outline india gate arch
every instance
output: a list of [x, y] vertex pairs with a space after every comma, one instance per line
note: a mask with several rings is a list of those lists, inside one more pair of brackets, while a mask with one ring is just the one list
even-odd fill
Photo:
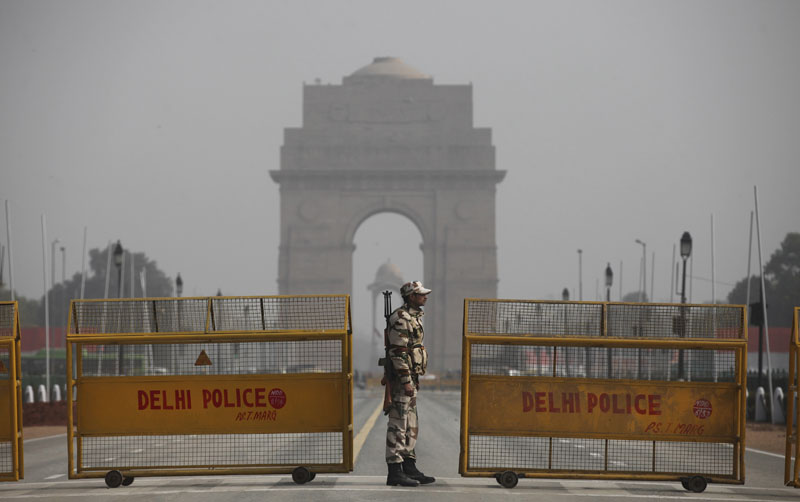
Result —
[[[412, 222], [422, 235], [423, 283], [432, 289], [424, 320], [431, 372], [460, 369], [463, 301], [465, 297], [496, 298], [498, 281], [495, 224], [495, 189], [506, 173], [495, 169], [495, 152], [490, 129], [472, 127], [472, 85], [434, 85], [433, 79], [395, 58], [376, 58], [372, 63], [343, 78], [341, 85], [319, 84], [303, 85], [303, 127], [285, 129], [279, 169], [270, 171], [271, 178], [280, 185], [280, 239], [278, 273], [279, 294], [352, 293], [354, 236], [361, 223], [376, 213], [398, 213]], [[354, 305], [353, 309], [370, 307]]]

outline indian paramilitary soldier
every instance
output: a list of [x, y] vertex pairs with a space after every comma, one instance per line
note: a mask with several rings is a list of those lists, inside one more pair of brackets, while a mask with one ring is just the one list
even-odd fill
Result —
[[404, 284], [400, 290], [404, 304], [393, 312], [389, 319], [387, 354], [392, 365], [390, 384], [392, 401], [389, 409], [386, 446], [386, 459], [388, 466], [387, 485], [414, 486], [433, 483], [435, 478], [425, 475], [417, 469], [415, 447], [418, 435], [417, 392], [419, 388], [419, 376], [425, 374], [427, 363], [427, 354], [423, 343], [424, 335], [421, 320], [423, 313], [422, 309], [431, 290], [424, 288], [420, 280]]

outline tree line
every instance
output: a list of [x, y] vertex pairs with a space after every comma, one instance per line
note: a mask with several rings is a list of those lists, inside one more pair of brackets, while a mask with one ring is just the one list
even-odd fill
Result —
[[[130, 283], [131, 279], [130, 260], [132, 255], [134, 263], [134, 297], [143, 297], [145, 292], [147, 297], [169, 297], [173, 295], [174, 281], [159, 269], [156, 262], [148, 258], [144, 252], [125, 252], [125, 263], [121, 266], [122, 298], [130, 297]], [[48, 292], [48, 301], [50, 305], [50, 326], [66, 326], [68, 319], [68, 308], [71, 300], [80, 298], [81, 282], [81, 273], [75, 273], [72, 277], [53, 285]], [[84, 299], [103, 299], [105, 294], [106, 273], [109, 250], [96, 248], [89, 251], [89, 262], [85, 280]], [[38, 298], [28, 298], [17, 295], [20, 315], [20, 321], [23, 326], [45, 326], [44, 295]], [[112, 261], [109, 275], [108, 298], [117, 298], [120, 291], [120, 270], [114, 265], [112, 248]], [[0, 300], [10, 300], [10, 291], [4, 287], [0, 287]], [[146, 292], [142, 291], [142, 283], [140, 278], [144, 270]]]

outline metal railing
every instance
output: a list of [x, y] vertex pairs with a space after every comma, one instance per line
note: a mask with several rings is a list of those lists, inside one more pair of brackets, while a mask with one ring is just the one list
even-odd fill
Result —
[[76, 401], [76, 413], [69, 412], [68, 445], [70, 478], [106, 476], [108, 486], [126, 484], [136, 476], [162, 475], [292, 473], [297, 482], [308, 482], [318, 472], [348, 472], [352, 470], [352, 354], [349, 297], [344, 295], [184, 298], [127, 300], [72, 301], [68, 340], [68, 399]]
[[744, 483], [744, 454], [746, 349], [745, 312], [743, 306], [642, 304], [466, 299], [464, 314], [461, 447], [460, 472], [463, 476], [494, 476], [507, 488], [516, 485], [518, 477], [539, 477], [680, 480], [688, 490], [702, 491], [708, 482]]
[[16, 481], [24, 478], [21, 378], [20, 343], [20, 326], [17, 302], [0, 302], [0, 404], [0, 452], [0, 481]]

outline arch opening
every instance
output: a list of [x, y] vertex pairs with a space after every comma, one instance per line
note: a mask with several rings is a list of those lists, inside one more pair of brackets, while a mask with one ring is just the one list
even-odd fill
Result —
[[[401, 280], [405, 282], [412, 280], [423, 280], [424, 262], [421, 247], [423, 236], [416, 224], [408, 217], [396, 212], [382, 211], [370, 215], [360, 222], [355, 230], [353, 237], [351, 309], [353, 317], [353, 346], [354, 368], [361, 373], [377, 375], [380, 371], [377, 362], [383, 351], [383, 329], [385, 325], [383, 297], [378, 293], [385, 289], [386, 281]], [[396, 308], [403, 302], [396, 289], [392, 296], [392, 309]], [[381, 268], [383, 277], [375, 277]]]

